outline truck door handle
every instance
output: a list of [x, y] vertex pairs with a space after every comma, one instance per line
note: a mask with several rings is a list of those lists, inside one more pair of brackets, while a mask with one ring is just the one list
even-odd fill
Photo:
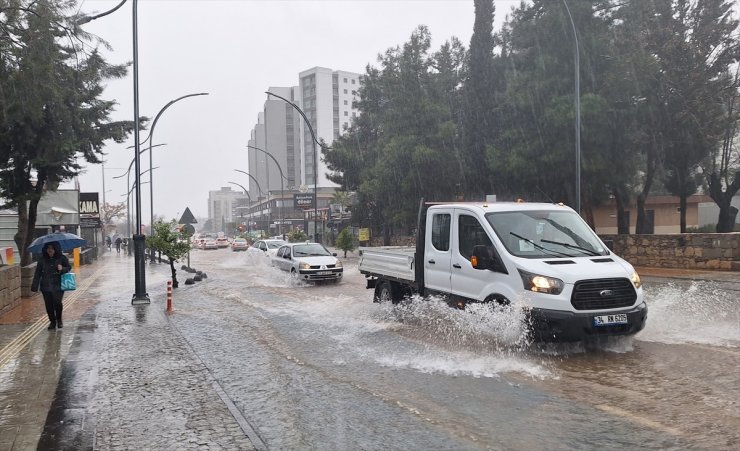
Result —
[[427, 261], [429, 262], [428, 263], [432, 264], [436, 264], [435, 260], [431, 259]]
[[456, 264], [451, 265], [455, 268], [461, 269], [463, 267], [459, 264], [455, 263]]

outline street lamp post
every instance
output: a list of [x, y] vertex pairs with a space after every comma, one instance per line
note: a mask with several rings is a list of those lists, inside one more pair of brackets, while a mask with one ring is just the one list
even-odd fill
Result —
[[143, 304], [148, 304], [151, 302], [146, 289], [144, 261], [144, 237], [141, 233], [141, 201], [140, 178], [140, 153], [139, 106], [138, 61], [138, 0], [132, 0], [133, 24], [133, 63], [134, 119], [134, 134], [135, 148], [134, 152], [135, 172], [135, 186], [136, 232], [133, 236], [134, 243], [135, 279], [135, 292], [132, 298], [132, 305]]
[[[153, 164], [152, 147], [154, 130], [158, 121], [161, 116], [170, 106], [179, 101], [189, 97], [208, 95], [208, 93], [196, 93], [185, 95], [170, 101], [157, 113], [150, 129], [149, 135], [147, 139], [149, 140], [149, 166], [151, 171]], [[153, 200], [153, 181], [150, 185], [150, 230], [153, 230], [154, 215]], [[155, 262], [155, 254], [154, 249], [151, 249], [150, 254], [150, 260]], [[138, 136], [137, 141], [138, 143]]]
[[281, 96], [268, 91], [264, 92], [269, 96], [274, 96], [284, 101], [289, 104], [298, 111], [301, 116], [308, 127], [315, 145], [314, 146], [313, 164], [314, 168], [314, 235], [315, 241], [319, 241], [318, 236], [317, 220], [318, 220], [317, 208], [318, 200], [317, 192], [318, 180], [318, 155], [316, 145], [322, 147], [321, 143], [317, 140], [313, 127], [303, 111], [293, 102]]
[[[259, 198], [263, 193], [257, 179], [247, 172], [242, 170], [237, 169], [233, 169], [237, 172], [239, 172], [248, 176], [254, 181], [259, 191], [258, 200], [259, 202]], [[269, 208], [268, 211], [268, 228], [269, 230], [270, 215]], [[267, 196], [268, 202], [269, 200], [269, 192], [268, 190]], [[251, 196], [250, 199], [251, 201]]]
[[[235, 182], [230, 181], [226, 183], [229, 183], [238, 186], [243, 189], [244, 193], [245, 194], [246, 194], [249, 200], [248, 209], [249, 210], [251, 210], [251, 205], [252, 201], [251, 196], [246, 188], [242, 185]], [[247, 232], [249, 232], [249, 222], [247, 225]], [[243, 219], [243, 213], [241, 216], [242, 216]]]
[[[251, 145], [247, 145], [246, 147], [252, 149], [260, 151], [264, 153], [272, 159], [276, 164], [280, 174], [281, 182], [281, 200], [283, 205], [285, 201], [284, 196], [284, 178], [283, 172], [280, 165], [273, 155], [265, 150]], [[281, 222], [279, 230], [284, 239], [283, 229], [284, 223], [284, 204], [280, 209], [281, 217]], [[269, 185], [268, 188], [269, 191]]]
[[580, 216], [581, 210], [581, 160], [580, 137], [581, 122], [580, 113], [580, 87], [579, 48], [576, 28], [569, 8], [566, 0], [562, 0], [567, 12], [573, 31], [574, 38], [575, 70], [575, 116], [576, 114], [575, 127], [576, 155], [576, 191], [575, 195], [576, 199], [576, 210]]

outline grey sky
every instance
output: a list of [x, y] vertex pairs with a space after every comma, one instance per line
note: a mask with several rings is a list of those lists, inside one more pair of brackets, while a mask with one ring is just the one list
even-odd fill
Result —
[[[152, 118], [171, 100], [190, 93], [209, 92], [209, 96], [184, 99], [170, 107], [160, 118], [154, 133], [154, 144], [168, 143], [152, 152], [155, 169], [154, 192], [155, 214], [172, 219], [189, 207], [196, 216], [206, 217], [208, 191], [218, 189], [230, 180], [248, 186], [248, 178], [232, 169], [248, 169], [245, 145], [265, 99], [264, 91], [271, 86], [292, 86], [297, 84], [299, 71], [318, 66], [363, 73], [367, 64], [376, 65], [377, 55], [389, 48], [405, 43], [418, 25], [428, 25], [433, 38], [432, 49], [436, 51], [443, 42], [456, 35], [467, 48], [472, 34], [474, 9], [472, 0], [360, 1], [343, 0], [301, 1], [139, 0], [138, 16], [140, 115]], [[86, 30], [109, 42], [114, 52], [106, 52], [109, 62], [122, 63], [132, 60], [132, 8], [130, 1], [116, 12], [86, 25]], [[110, 144], [106, 147], [105, 194], [106, 202], [125, 202], [126, 178], [112, 179], [124, 172], [133, 157], [132, 136], [126, 144]], [[113, 119], [133, 119], [133, 78], [131, 69], [127, 78], [109, 83], [104, 96], [120, 103]], [[102, 192], [103, 177], [101, 165], [93, 165], [79, 178], [81, 191]], [[102, 12], [113, 8], [119, 1], [88, 0], [82, 3], [83, 12]], [[496, 1], [496, 30], [517, 0]], [[142, 186], [142, 223], [149, 223], [149, 184]], [[149, 154], [142, 154], [142, 171], [149, 168]], [[142, 130], [142, 140], [150, 133]]]

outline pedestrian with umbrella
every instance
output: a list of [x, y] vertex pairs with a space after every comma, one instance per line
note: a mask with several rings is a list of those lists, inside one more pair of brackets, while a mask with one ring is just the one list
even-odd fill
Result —
[[47, 329], [52, 330], [63, 327], [62, 314], [63, 306], [62, 301], [64, 292], [61, 285], [62, 274], [72, 271], [68, 258], [63, 253], [63, 249], [69, 250], [83, 245], [85, 240], [76, 235], [68, 233], [52, 233], [36, 239], [31, 244], [27, 249], [33, 253], [42, 253], [38, 261], [31, 287], [32, 292], [41, 291], [50, 323]]

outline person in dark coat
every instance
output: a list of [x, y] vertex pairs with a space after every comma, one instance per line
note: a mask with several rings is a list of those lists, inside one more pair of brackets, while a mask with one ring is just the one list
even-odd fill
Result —
[[115, 241], [116, 248], [118, 253], [120, 253], [121, 246], [122, 242], [122, 239], [119, 237], [117, 237]]
[[41, 258], [38, 260], [31, 288], [31, 291], [36, 292], [40, 289], [44, 300], [47, 313], [50, 323], [48, 330], [63, 327], [62, 316], [62, 311], [63, 307], [62, 300], [64, 292], [61, 289], [61, 274], [69, 272], [71, 268], [68, 258], [62, 253], [61, 248], [58, 242], [50, 242], [43, 247]]

